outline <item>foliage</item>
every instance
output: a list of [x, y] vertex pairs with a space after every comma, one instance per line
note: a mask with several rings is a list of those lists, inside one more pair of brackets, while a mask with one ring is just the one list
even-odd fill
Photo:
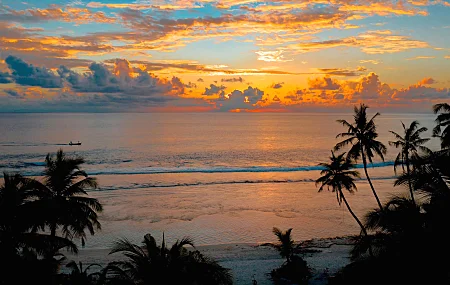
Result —
[[372, 163], [375, 155], [379, 156], [384, 162], [384, 156], [386, 153], [387, 149], [384, 144], [377, 140], [378, 136], [377, 129], [374, 119], [381, 114], [377, 113], [369, 120], [367, 116], [367, 112], [368, 106], [361, 104], [359, 108], [355, 105], [354, 110], [354, 121], [351, 123], [345, 120], [338, 120], [337, 122], [347, 128], [347, 132], [341, 133], [336, 136], [338, 137], [344, 138], [344, 140], [336, 144], [334, 148], [335, 151], [340, 150], [346, 146], [351, 145], [348, 155], [349, 158], [355, 161], [362, 159], [364, 170], [374, 196], [381, 210], [382, 208], [381, 203], [370, 179], [367, 169], [367, 161]]
[[311, 275], [310, 270], [306, 262], [299, 256], [294, 254], [294, 252], [298, 246], [295, 246], [295, 243], [291, 236], [292, 228], [289, 229], [284, 232], [274, 226], [273, 232], [276, 236], [279, 242], [275, 244], [269, 244], [278, 250], [282, 258], [286, 258], [286, 262], [284, 262], [280, 268], [275, 269], [271, 272], [271, 276], [275, 283], [280, 284], [286, 281], [290, 282], [294, 282], [297, 284], [306, 284]]
[[168, 249], [163, 236], [163, 240], [161, 246], [157, 245], [156, 241], [152, 235], [148, 234], [144, 236], [142, 247], [131, 243], [126, 239], [118, 240], [113, 247], [110, 254], [121, 253], [128, 259], [125, 261], [119, 261], [110, 263], [105, 270], [108, 282], [112, 284], [219, 284], [232, 284], [232, 277], [228, 269], [225, 269], [212, 259], [205, 256], [197, 250], [189, 251], [184, 246], [190, 246], [195, 248], [193, 242], [190, 238], [185, 238], [178, 240]]

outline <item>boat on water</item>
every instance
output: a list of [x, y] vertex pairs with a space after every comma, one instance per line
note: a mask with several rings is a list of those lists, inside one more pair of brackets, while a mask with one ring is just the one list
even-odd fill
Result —
[[70, 145], [81, 145], [81, 142], [77, 141], [79, 142], [74, 142], [70, 141], [69, 144]]

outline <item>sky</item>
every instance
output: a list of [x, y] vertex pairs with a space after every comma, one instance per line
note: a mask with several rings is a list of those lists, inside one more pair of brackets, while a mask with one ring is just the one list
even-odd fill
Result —
[[438, 0], [295, 0], [254, 1], [246, 0], [168, 0], [140, 1], [112, 0], [80, 1], [44, 0], [34, 1], [0, 0], [0, 112], [299, 112], [344, 110], [362, 102], [376, 108], [399, 112], [430, 112], [432, 104], [450, 101], [450, 1]]

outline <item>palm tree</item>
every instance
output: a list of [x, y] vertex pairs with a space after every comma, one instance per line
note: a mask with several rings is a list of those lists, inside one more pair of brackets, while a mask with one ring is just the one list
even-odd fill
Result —
[[[77, 246], [68, 239], [35, 232], [32, 229], [42, 226], [46, 222], [41, 214], [42, 210], [36, 200], [39, 196], [39, 192], [35, 190], [41, 185], [32, 179], [25, 178], [18, 174], [10, 175], [4, 172], [4, 184], [0, 186], [0, 262], [3, 266], [0, 278], [0, 284], [28, 283], [35, 282], [40, 283], [43, 279], [50, 278], [56, 273], [57, 263], [53, 258], [61, 248], [67, 248], [73, 252], [77, 252]], [[39, 274], [38, 276], [26, 275], [28, 274], [17, 276], [17, 268], [31, 267], [30, 270]]]
[[[405, 125], [402, 121], [404, 133], [404, 137], [395, 132], [390, 131], [395, 137], [398, 141], [390, 141], [389, 144], [396, 147], [401, 149], [395, 160], [394, 167], [395, 172], [398, 165], [402, 165], [403, 171], [406, 164], [406, 172], [411, 174], [410, 163], [410, 157], [413, 155], [417, 155], [419, 149], [425, 152], [430, 150], [422, 145], [429, 141], [428, 137], [424, 139], [420, 137], [422, 133], [427, 131], [428, 129], [424, 127], [419, 128], [419, 121], [413, 121], [407, 129]], [[413, 203], [415, 203], [412, 184], [409, 182], [409, 187], [411, 198]]]
[[43, 210], [40, 209], [36, 199], [39, 195], [39, 192], [35, 190], [40, 185], [35, 180], [22, 177], [20, 174], [10, 175], [4, 172], [4, 183], [0, 188], [0, 246], [4, 256], [6, 251], [14, 255], [20, 253], [22, 248], [26, 248], [32, 250], [38, 254], [54, 253], [62, 247], [67, 247], [76, 253], [77, 249], [73, 243], [66, 239], [47, 235], [34, 232], [32, 229], [41, 225], [45, 224], [45, 220], [42, 220], [43, 216], [39, 213]]
[[324, 168], [320, 173], [322, 176], [316, 180], [316, 186], [320, 184], [319, 193], [326, 187], [336, 193], [336, 197], [340, 206], [343, 201], [352, 216], [358, 224], [366, 237], [368, 236], [366, 229], [351, 208], [343, 192], [343, 188], [353, 194], [357, 189], [357, 188], [354, 182], [356, 178], [359, 178], [359, 172], [352, 170], [354, 166], [348, 157], [344, 159], [345, 153], [336, 156], [332, 150], [330, 159], [330, 163], [320, 163], [319, 165]]
[[83, 265], [80, 261], [78, 264], [74, 261], [72, 261], [68, 263], [67, 262], [66, 267], [71, 269], [71, 273], [70, 274], [66, 276], [68, 281], [67, 285], [82, 285], [97, 284], [97, 282], [100, 278], [101, 274], [100, 272], [89, 272], [92, 266], [102, 267], [98, 264], [91, 264], [88, 266], [83, 270]]
[[106, 276], [110, 281], [122, 284], [232, 284], [232, 277], [228, 269], [225, 269], [213, 260], [205, 256], [196, 250], [192, 251], [188, 251], [184, 246], [190, 246], [195, 249], [193, 242], [190, 238], [184, 238], [175, 242], [172, 247], [168, 248], [163, 237], [161, 246], [156, 245], [156, 241], [152, 235], [148, 234], [144, 236], [142, 247], [131, 243], [127, 239], [123, 239], [116, 242], [109, 254], [121, 253], [129, 259], [125, 261], [111, 262], [106, 269]]
[[[441, 148], [449, 148], [450, 146], [450, 105], [446, 103], [441, 103], [433, 106], [433, 112], [436, 114], [440, 113], [439, 114], [436, 119], [435, 121], [437, 125], [436, 126], [433, 130], [433, 136], [438, 137], [440, 138], [441, 142]], [[445, 128], [442, 132], [441, 128]]]
[[61, 227], [62, 234], [66, 237], [71, 239], [76, 237], [81, 239], [83, 246], [86, 238], [85, 229], [87, 228], [92, 236], [96, 229], [101, 229], [97, 213], [102, 211], [102, 206], [97, 199], [87, 197], [86, 188], [97, 188], [97, 183], [95, 178], [89, 177], [85, 171], [81, 170], [80, 165], [85, 162], [83, 158], [78, 157], [74, 158], [66, 156], [61, 148], [57, 153], [55, 158], [48, 154], [45, 160], [46, 165], [44, 173], [45, 181], [40, 190], [40, 199], [43, 209], [47, 209], [46, 213], [49, 228], [52, 236], [56, 236], [56, 230]]
[[345, 127], [348, 128], [347, 132], [341, 133], [337, 135], [337, 138], [341, 137], [346, 139], [336, 144], [334, 148], [337, 151], [350, 144], [352, 145], [348, 153], [348, 157], [356, 161], [360, 158], [362, 159], [365, 174], [371, 188], [371, 189], [380, 209], [382, 209], [382, 205], [368, 174], [367, 167], [367, 160], [371, 163], [374, 156], [377, 155], [384, 161], [384, 156], [387, 150], [385, 145], [376, 139], [378, 136], [374, 119], [381, 114], [377, 113], [368, 121], [367, 112], [368, 106], [361, 104], [359, 108], [355, 105], [354, 110], [354, 120], [353, 125], [345, 120], [336, 120]]
[[294, 246], [294, 241], [291, 236], [292, 228], [289, 229], [284, 232], [279, 229], [275, 227], [274, 227], [272, 231], [277, 237], [279, 241], [279, 243], [273, 245], [280, 253], [281, 257], [286, 258], [286, 262], [289, 263], [291, 262], [295, 247]]

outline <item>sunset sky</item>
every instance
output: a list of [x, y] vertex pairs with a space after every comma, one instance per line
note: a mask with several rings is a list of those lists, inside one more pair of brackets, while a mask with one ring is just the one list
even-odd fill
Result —
[[128, 1], [124, 0], [68, 1], [35, 0], [31, 1], [0, 0], [0, 112], [198, 112], [202, 111], [243, 112], [303, 112], [321, 110], [343, 110], [362, 101], [371, 106], [394, 111], [430, 111], [432, 103], [448, 101], [450, 94], [450, 1], [407, 0], [403, 1], [335, 0], [259, 1], [241, 0], [205, 1], [183, 0]]

